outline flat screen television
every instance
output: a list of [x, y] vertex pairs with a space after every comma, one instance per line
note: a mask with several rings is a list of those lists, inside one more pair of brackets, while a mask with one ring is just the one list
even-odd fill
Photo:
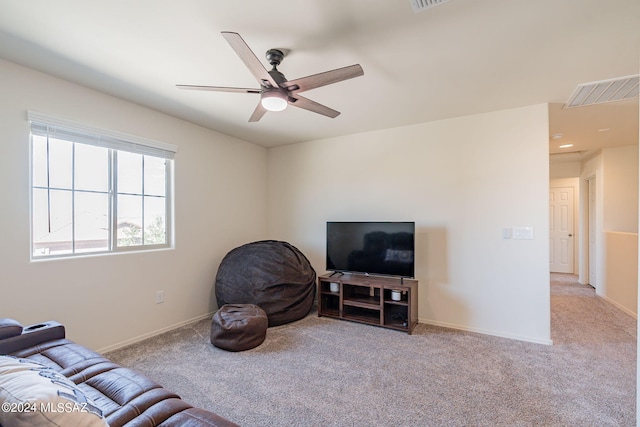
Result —
[[414, 243], [415, 229], [415, 222], [333, 222], [327, 222], [326, 249], [326, 267], [328, 271], [404, 277], [414, 277], [415, 264], [414, 259], [415, 247]]

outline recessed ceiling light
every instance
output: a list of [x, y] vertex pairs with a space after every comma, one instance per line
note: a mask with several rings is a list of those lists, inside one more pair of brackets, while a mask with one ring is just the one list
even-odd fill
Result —
[[558, 134], [554, 134], [550, 137], [554, 140], [557, 140], [562, 138], [563, 136], [563, 134], [559, 133]]
[[560, 145], [559, 148], [569, 148], [574, 146], [574, 144], [563, 144], [565, 145]]
[[610, 128], [602, 128], [597, 130], [599, 132], [605, 132], [610, 131]]

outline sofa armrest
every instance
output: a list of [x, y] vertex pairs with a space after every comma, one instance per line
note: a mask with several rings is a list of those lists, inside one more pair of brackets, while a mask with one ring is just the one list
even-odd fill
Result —
[[19, 335], [23, 332], [23, 326], [17, 321], [13, 319], [9, 318], [2, 318], [0, 321], [0, 340], [4, 340], [4, 339]]
[[[65, 329], [63, 325], [55, 321], [45, 322], [23, 327], [20, 334], [6, 334], [12, 335], [0, 340], [0, 355], [6, 354], [10, 354], [22, 349], [38, 345], [53, 340], [65, 338]], [[7, 322], [8, 319], [1, 319], [0, 324], [7, 324], [15, 326], [14, 322]]]

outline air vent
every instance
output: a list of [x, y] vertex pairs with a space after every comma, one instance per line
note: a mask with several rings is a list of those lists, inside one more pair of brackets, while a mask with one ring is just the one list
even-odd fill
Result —
[[639, 91], [639, 75], [633, 75], [624, 77], [587, 83], [578, 85], [573, 94], [566, 103], [564, 107], [569, 108], [611, 102], [632, 99], [638, 97]]
[[414, 13], [418, 13], [446, 2], [447, 0], [410, 0]]

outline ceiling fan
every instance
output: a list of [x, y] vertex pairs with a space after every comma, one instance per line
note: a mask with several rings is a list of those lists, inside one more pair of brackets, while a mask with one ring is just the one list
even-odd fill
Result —
[[281, 49], [269, 49], [266, 53], [266, 59], [273, 68], [268, 71], [238, 33], [230, 32], [221, 32], [224, 37], [260, 84], [259, 89], [193, 85], [176, 85], [181, 89], [260, 94], [260, 100], [248, 122], [258, 122], [267, 111], [282, 111], [289, 105], [301, 108], [332, 118], [336, 117], [341, 113], [302, 96], [299, 93], [312, 89], [360, 76], [364, 74], [361, 66], [357, 64], [288, 81], [277, 68], [284, 58], [285, 54]]

